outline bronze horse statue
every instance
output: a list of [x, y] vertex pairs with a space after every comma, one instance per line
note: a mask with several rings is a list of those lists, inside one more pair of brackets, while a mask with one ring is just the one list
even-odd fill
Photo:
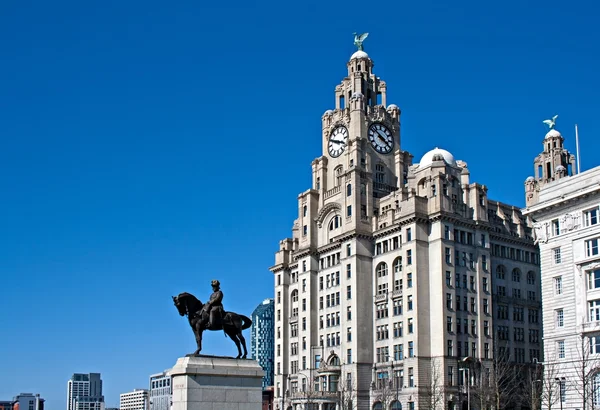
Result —
[[[184, 292], [175, 297], [172, 297], [175, 305], [178, 311], [181, 316], [187, 316], [195, 336], [197, 344], [197, 350], [192, 354], [198, 354], [202, 349], [202, 334], [204, 330], [216, 331], [221, 330], [234, 341], [238, 350], [238, 358], [247, 358], [247, 349], [245, 339], [242, 334], [242, 331], [251, 327], [252, 323], [251, 319], [243, 315], [232, 312], [224, 312], [220, 322], [214, 324], [209, 328], [204, 327], [208, 320], [208, 313], [202, 309], [204, 304], [190, 293]], [[241, 348], [243, 346], [243, 356]]]

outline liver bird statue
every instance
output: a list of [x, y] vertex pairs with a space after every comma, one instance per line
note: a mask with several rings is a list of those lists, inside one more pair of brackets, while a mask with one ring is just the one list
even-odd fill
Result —
[[357, 46], [358, 50], [363, 51], [363, 45], [362, 45], [364, 41], [368, 36], [369, 33], [363, 33], [359, 35], [357, 33], [353, 33], [354, 37], [354, 45]]
[[555, 126], [558, 115], [556, 115], [551, 118], [553, 119], [548, 119], [543, 121], [543, 123], [548, 125], [549, 127], [549, 129], [553, 129]]

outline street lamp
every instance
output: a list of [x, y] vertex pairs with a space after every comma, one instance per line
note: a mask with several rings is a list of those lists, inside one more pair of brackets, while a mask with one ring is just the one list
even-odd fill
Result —
[[559, 389], [559, 393], [560, 409], [563, 410], [563, 385], [565, 378], [563, 377], [562, 379], [558, 378], [555, 378], [556, 383], [557, 382]]
[[[468, 410], [471, 410], [470, 403], [470, 377], [471, 379], [470, 369], [467, 367], [463, 367], [463, 368], [459, 370], [467, 374], [467, 398]], [[461, 358], [461, 362], [469, 364], [468, 363], [473, 360], [472, 358], [468, 356], [462, 359]], [[464, 375], [463, 378], [464, 380]]]

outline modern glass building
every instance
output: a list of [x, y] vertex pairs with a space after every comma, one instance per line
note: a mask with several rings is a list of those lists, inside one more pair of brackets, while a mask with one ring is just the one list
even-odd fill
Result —
[[251, 354], [253, 359], [256, 359], [265, 372], [263, 380], [263, 390], [269, 386], [273, 386], [274, 376], [274, 365], [273, 361], [274, 357], [274, 300], [271, 298], [265, 300], [252, 312], [251, 345]]

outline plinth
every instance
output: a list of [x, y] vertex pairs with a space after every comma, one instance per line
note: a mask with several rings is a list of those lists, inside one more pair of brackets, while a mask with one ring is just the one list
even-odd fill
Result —
[[168, 372], [172, 379], [172, 395], [173, 405], [172, 410], [262, 410], [262, 379], [265, 372], [255, 360], [237, 359], [215, 356], [190, 356], [178, 358], [174, 367]]

